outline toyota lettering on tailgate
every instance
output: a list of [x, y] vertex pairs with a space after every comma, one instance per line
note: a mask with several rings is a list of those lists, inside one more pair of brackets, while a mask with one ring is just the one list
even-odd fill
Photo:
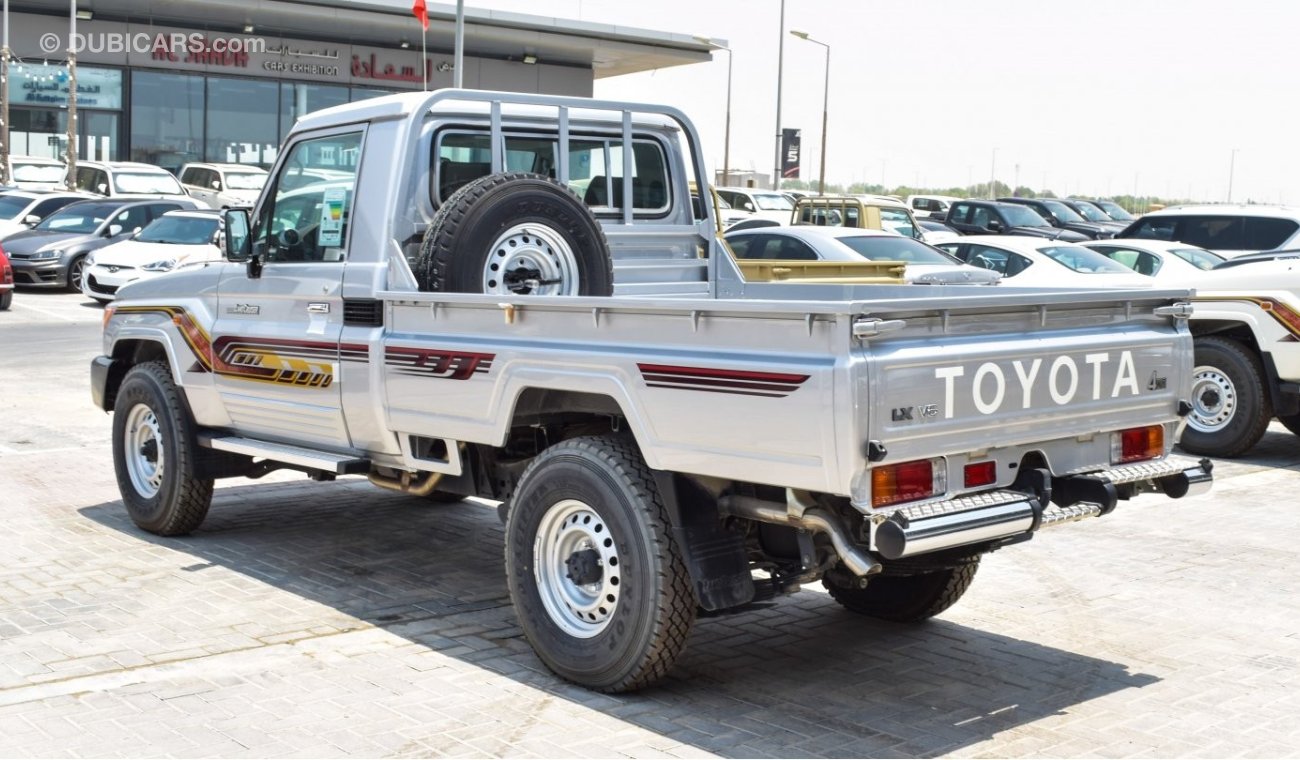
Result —
[[[957, 394], [969, 395], [976, 410], [984, 415], [992, 415], [1007, 406], [1029, 409], [1048, 398], [1056, 405], [1067, 405], [1081, 394], [1094, 400], [1141, 394], [1131, 350], [1124, 350], [1116, 353], [1105, 352], [1083, 354], [1082, 363], [1068, 355], [1059, 356], [1047, 364], [1043, 358], [983, 363], [970, 373], [961, 365], [934, 368], [934, 377], [944, 381], [944, 417], [950, 420], [953, 416]], [[1040, 375], [1044, 376], [1046, 388], [1035, 392], [1035, 384]]]

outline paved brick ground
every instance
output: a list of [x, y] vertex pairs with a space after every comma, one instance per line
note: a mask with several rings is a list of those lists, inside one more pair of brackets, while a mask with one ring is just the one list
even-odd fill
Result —
[[508, 605], [501, 562], [501, 527], [487, 504], [435, 506], [351, 480], [321, 485], [287, 475], [220, 486], [209, 521], [192, 538], [159, 540], [133, 528], [118, 501], [107, 443], [108, 418], [87, 404], [85, 363], [96, 351], [97, 314], [71, 295], [21, 298], [8, 322], [0, 321], [0, 499], [8, 521], [0, 547], [0, 756], [510, 756], [514, 757], [855, 756], [1294, 756], [1300, 739], [1300, 607], [1295, 576], [1300, 526], [1293, 508], [1300, 458], [1295, 438], [1276, 425], [1251, 460], [1224, 464], [1212, 495], [1178, 503], [1146, 496], [1104, 519], [1067, 526], [987, 557], [974, 587], [957, 607], [925, 626], [874, 623], [843, 611], [822, 592], [810, 588], [759, 611], [699, 621], [683, 658], [665, 685], [633, 696], [598, 696], [554, 679], [531, 653]]

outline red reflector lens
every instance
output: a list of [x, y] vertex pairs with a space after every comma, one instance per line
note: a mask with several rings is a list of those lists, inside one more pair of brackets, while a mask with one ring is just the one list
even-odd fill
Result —
[[872, 506], [879, 507], [929, 497], [935, 493], [934, 466], [932, 460], [921, 460], [879, 467], [872, 470]]
[[987, 461], [976, 463], [967, 464], [964, 469], [964, 487], [969, 488], [989, 485], [996, 482], [996, 461]]
[[1125, 430], [1118, 433], [1119, 439], [1119, 455], [1116, 461], [1121, 463], [1145, 460], [1160, 457], [1164, 452], [1164, 430], [1163, 426], [1156, 425]]

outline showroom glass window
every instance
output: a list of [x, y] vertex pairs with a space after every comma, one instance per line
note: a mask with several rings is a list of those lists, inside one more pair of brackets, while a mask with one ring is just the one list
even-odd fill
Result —
[[204, 78], [200, 76], [135, 71], [131, 76], [131, 133], [130, 160], [156, 165], [176, 173], [185, 163], [203, 160], [203, 137], [205, 106]]
[[240, 79], [223, 77], [208, 77], [207, 83], [206, 148], [204, 158], [207, 162], [252, 164], [267, 168], [274, 162], [280, 141], [279, 118], [280, 83], [272, 81]]
[[280, 88], [280, 136], [281, 140], [287, 135], [296, 120], [306, 114], [329, 107], [349, 102], [349, 91], [348, 87], [291, 83], [281, 83]]

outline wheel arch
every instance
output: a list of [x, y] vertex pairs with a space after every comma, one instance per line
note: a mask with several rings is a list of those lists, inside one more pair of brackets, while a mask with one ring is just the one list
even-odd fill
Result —
[[1256, 356], [1263, 370], [1270, 401], [1275, 413], [1285, 414], [1300, 411], [1295, 394], [1285, 392], [1283, 381], [1271, 352], [1265, 350], [1261, 347], [1260, 339], [1252, 322], [1227, 319], [1214, 319], [1202, 321], [1192, 321], [1191, 326], [1194, 338], [1213, 336], [1232, 340], [1240, 344], [1246, 350]]
[[163, 331], [146, 328], [137, 328], [127, 335], [121, 336], [114, 342], [110, 356], [113, 360], [109, 373], [105, 390], [105, 408], [111, 410], [116, 400], [116, 394], [126, 373], [134, 366], [148, 361], [162, 361], [166, 363], [172, 375], [173, 382], [179, 387], [181, 386], [181, 374], [174, 348]]

